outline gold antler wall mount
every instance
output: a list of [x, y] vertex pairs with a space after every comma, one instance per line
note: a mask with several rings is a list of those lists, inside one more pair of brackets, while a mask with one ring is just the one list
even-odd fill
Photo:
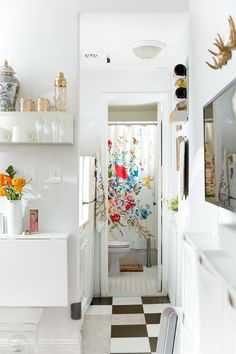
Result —
[[236, 49], [236, 31], [234, 22], [232, 17], [230, 15], [228, 20], [229, 22], [230, 32], [228, 41], [225, 45], [222, 38], [218, 32], [214, 45], [218, 48], [219, 52], [217, 53], [211, 50], [207, 50], [213, 55], [213, 58], [214, 64], [210, 64], [209, 62], [206, 62], [209, 67], [215, 70], [220, 69], [225, 65], [229, 62], [228, 61], [232, 58], [232, 51]]

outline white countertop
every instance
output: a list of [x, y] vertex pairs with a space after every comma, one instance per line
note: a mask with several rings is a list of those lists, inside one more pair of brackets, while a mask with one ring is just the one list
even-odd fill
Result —
[[217, 277], [225, 286], [236, 301], [236, 258], [228, 252], [222, 248], [220, 242], [219, 238], [215, 235], [208, 233], [197, 233], [185, 232], [183, 237], [185, 242], [191, 246], [195, 248], [198, 254], [201, 258], [201, 263], [207, 267], [209, 271]]
[[62, 240], [64, 239], [68, 239], [68, 238], [70, 234], [65, 232], [57, 232], [53, 233], [49, 232], [44, 232], [46, 233], [33, 233], [29, 235], [19, 235], [1, 234], [0, 237], [0, 241], [3, 240], [13, 239], [20, 240], [53, 240], [58, 239]]

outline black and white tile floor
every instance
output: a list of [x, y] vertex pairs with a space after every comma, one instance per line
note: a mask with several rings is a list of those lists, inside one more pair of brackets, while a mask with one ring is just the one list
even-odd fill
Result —
[[[149, 354], [156, 353], [159, 332], [161, 312], [170, 305], [168, 297], [110, 297], [108, 298], [94, 298], [91, 306], [86, 317], [85, 321], [89, 327], [89, 322], [94, 325], [94, 337], [90, 337], [90, 341], [94, 341], [98, 340], [98, 347], [99, 345], [99, 335], [104, 335], [104, 346], [97, 349], [96, 354]], [[92, 346], [84, 348], [83, 354], [92, 354]], [[97, 328], [95, 331], [96, 325], [97, 321]], [[86, 337], [86, 330], [84, 334]]]

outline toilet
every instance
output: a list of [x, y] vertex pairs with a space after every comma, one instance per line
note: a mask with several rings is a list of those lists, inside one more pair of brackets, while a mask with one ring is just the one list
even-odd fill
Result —
[[131, 245], [129, 242], [121, 241], [108, 241], [109, 262], [109, 274], [114, 275], [120, 274], [120, 258], [131, 251]]

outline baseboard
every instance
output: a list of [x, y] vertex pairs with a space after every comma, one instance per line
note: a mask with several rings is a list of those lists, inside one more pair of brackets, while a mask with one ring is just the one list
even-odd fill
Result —
[[[64, 338], [66, 339], [54, 339], [52, 340], [48, 339], [44, 339], [40, 340], [39, 338], [38, 344], [40, 347], [40, 345], [44, 346], [51, 345], [80, 345], [81, 343], [80, 339], [68, 339]], [[3, 347], [8, 347], [9, 343], [9, 338], [3, 338], [5, 339], [0, 339], [0, 348]], [[29, 344], [32, 345], [33, 343], [33, 342], [29, 340]]]

